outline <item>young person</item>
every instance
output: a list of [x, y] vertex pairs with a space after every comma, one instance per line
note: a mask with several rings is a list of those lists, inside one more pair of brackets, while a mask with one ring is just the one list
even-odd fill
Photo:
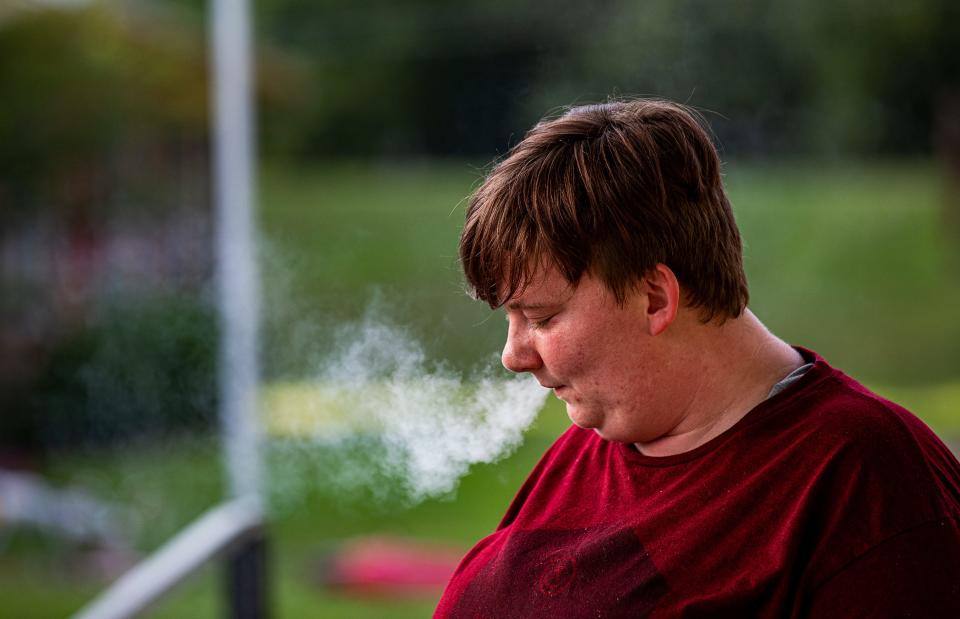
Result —
[[461, 262], [474, 294], [494, 308], [505, 307], [509, 325], [502, 363], [510, 370], [530, 373], [565, 402], [574, 425], [548, 450], [520, 490], [497, 529], [468, 552], [447, 587], [435, 617], [570, 617], [960, 617], [960, 464], [939, 439], [910, 412], [875, 395], [809, 350], [791, 347], [769, 332], [749, 310], [739, 232], [722, 186], [718, 154], [695, 114], [681, 105], [657, 100], [633, 100], [573, 108], [561, 117], [541, 122], [497, 165], [471, 199], [460, 245]]

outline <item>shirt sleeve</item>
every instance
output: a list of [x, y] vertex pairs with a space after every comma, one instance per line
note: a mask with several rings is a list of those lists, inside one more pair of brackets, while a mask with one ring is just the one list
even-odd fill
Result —
[[960, 528], [956, 518], [944, 518], [919, 525], [885, 540], [858, 557], [818, 588], [813, 597], [808, 616], [812, 619], [830, 619], [875, 618], [880, 619], [960, 617]]

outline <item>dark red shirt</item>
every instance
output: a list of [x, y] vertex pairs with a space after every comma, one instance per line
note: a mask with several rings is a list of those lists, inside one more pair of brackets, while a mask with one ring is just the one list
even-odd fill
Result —
[[813, 354], [816, 365], [797, 382], [761, 404], [725, 433], [687, 453], [664, 457], [646, 457], [628, 445], [602, 440], [592, 431], [571, 427], [545, 454], [519, 492], [496, 531], [476, 545], [461, 562], [442, 598], [434, 616], [476, 619], [623, 617], [877, 617], [960, 618], [960, 464], [946, 446], [910, 412], [872, 393]]

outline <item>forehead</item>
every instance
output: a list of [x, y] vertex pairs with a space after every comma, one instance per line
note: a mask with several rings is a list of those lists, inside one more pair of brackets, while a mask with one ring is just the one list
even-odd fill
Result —
[[525, 285], [503, 304], [509, 310], [525, 309], [556, 305], [564, 302], [574, 295], [578, 286], [569, 282], [552, 263], [541, 263], [533, 271]]

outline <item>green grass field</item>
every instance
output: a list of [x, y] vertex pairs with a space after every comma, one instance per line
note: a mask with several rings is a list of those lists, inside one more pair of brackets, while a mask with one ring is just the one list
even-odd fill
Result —
[[[753, 309], [770, 328], [793, 343], [808, 346], [885, 395], [901, 399], [946, 438], [960, 439], [960, 259], [942, 224], [940, 177], [932, 164], [883, 162], [867, 164], [825, 164], [729, 165], [726, 180], [744, 238]], [[432, 357], [462, 368], [490, 362], [503, 337], [503, 319], [464, 297], [456, 264], [456, 243], [466, 197], [480, 176], [476, 169], [461, 162], [398, 166], [331, 165], [300, 169], [267, 166], [262, 177], [262, 219], [266, 320], [265, 379], [279, 385], [309, 379], [338, 325], [372, 311], [408, 328]], [[324, 485], [321, 470], [309, 490], [282, 507], [271, 522], [273, 598], [278, 617], [422, 617], [430, 614], [436, 599], [407, 602], [364, 602], [322, 591], [311, 580], [311, 565], [330, 542], [373, 533], [434, 540], [466, 548], [493, 528], [528, 470], [567, 422], [561, 406], [551, 399], [516, 454], [496, 464], [476, 466], [454, 495], [409, 507], [397, 502], [339, 495]], [[49, 475], [64, 483], [77, 483], [100, 495], [129, 504], [142, 520], [134, 539], [143, 552], [156, 547], [222, 496], [219, 447], [213, 439], [190, 439], [103, 452], [68, 454], [50, 463]], [[0, 617], [24, 619], [68, 616], [106, 583], [77, 562], [78, 551], [26, 531], [3, 531], [0, 550]], [[220, 574], [213, 565], [147, 616], [189, 619], [222, 616]], [[283, 484], [281, 470], [268, 483]]]

